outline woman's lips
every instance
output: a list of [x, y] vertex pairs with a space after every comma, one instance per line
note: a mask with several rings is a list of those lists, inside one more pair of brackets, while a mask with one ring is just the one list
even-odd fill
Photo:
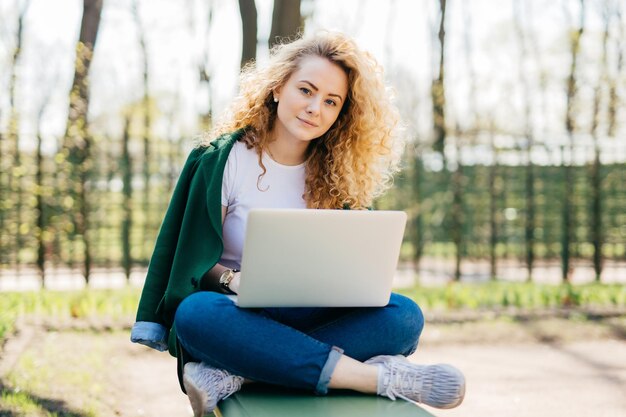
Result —
[[296, 118], [305, 124], [311, 127], [318, 127], [317, 125], [311, 122], [306, 120], [299, 117]]

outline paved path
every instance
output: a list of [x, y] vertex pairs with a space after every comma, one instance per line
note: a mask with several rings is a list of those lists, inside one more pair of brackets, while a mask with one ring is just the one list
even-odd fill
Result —
[[[411, 360], [420, 363], [448, 362], [454, 364], [464, 371], [468, 383], [465, 402], [455, 410], [430, 410], [437, 416], [452, 416], [560, 417], [626, 417], [626, 341], [600, 340], [551, 345], [535, 343], [486, 345], [478, 344], [456, 345], [429, 345], [425, 341]], [[144, 375], [146, 381], [162, 380], [162, 384], [138, 383], [127, 388], [137, 389], [136, 394], [126, 397], [138, 400], [124, 408], [129, 411], [128, 416], [141, 414], [159, 416], [158, 410], [180, 410], [180, 416], [186, 416], [186, 399], [179, 390], [173, 372], [173, 362], [165, 355], [140, 352], [141, 348], [129, 346], [127, 351], [132, 352], [135, 363], [135, 371]]]
[[626, 341], [608, 340], [571, 342], [566, 344], [518, 344], [493, 346], [476, 344], [445, 346], [429, 346], [425, 342], [411, 360], [425, 363], [446, 362], [454, 364], [464, 371], [468, 383], [465, 402], [458, 409], [434, 412], [439, 416], [452, 416], [561, 417], [626, 417]]
[[[594, 330], [603, 326], [587, 322], [578, 327], [575, 322], [562, 320], [555, 323], [560, 327], [577, 329], [570, 339], [559, 339], [542, 342], [520, 332], [520, 328], [511, 324], [482, 323], [464, 327], [436, 325], [427, 326], [418, 350], [410, 359], [417, 363], [447, 362], [456, 365], [465, 373], [468, 384], [465, 401], [459, 408], [452, 410], [431, 410], [436, 416], [505, 417], [626, 417], [626, 339]], [[192, 415], [186, 397], [179, 389], [175, 371], [176, 361], [168, 355], [129, 342], [127, 332], [101, 333], [60, 331], [40, 333], [35, 337], [27, 332], [12, 340], [5, 348], [3, 362], [17, 371], [19, 361], [10, 360], [10, 356], [42, 359], [52, 378], [60, 372], [72, 374], [77, 372], [89, 375], [81, 392], [92, 392], [104, 413], [99, 415], [171, 417]], [[75, 388], [46, 392], [46, 397], [64, 399], [73, 410], [82, 409], [83, 398], [77, 398]], [[39, 375], [40, 382], [49, 387], [54, 386], [55, 380], [47, 382], [45, 375]], [[94, 384], [101, 386], [97, 391], [87, 387]], [[453, 339], [449, 332], [466, 337]]]

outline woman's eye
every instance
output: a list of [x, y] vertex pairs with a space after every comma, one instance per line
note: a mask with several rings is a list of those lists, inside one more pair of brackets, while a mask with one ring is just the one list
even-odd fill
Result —
[[330, 99], [326, 100], [326, 102], [327, 104], [332, 106], [336, 106], [336, 102]]
[[308, 88], [302, 87], [301, 86], [300, 91], [307, 95], [309, 95], [311, 92]]

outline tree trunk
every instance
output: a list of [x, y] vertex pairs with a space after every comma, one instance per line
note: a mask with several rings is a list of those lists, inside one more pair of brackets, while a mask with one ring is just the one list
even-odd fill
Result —
[[46, 260], [48, 240], [47, 235], [49, 235], [48, 228], [49, 204], [48, 199], [49, 197], [45, 190], [55, 186], [55, 184], [44, 183], [44, 173], [45, 169], [44, 162], [44, 158], [42, 150], [43, 138], [41, 130], [43, 116], [49, 102], [51, 95], [51, 89], [47, 93], [42, 95], [43, 100], [39, 109], [36, 121], [37, 140], [36, 153], [35, 193], [36, 203], [35, 207], [36, 221], [35, 237], [37, 244], [37, 255], [36, 262], [40, 277], [41, 288], [45, 288]]
[[127, 281], [129, 281], [132, 267], [131, 242], [132, 220], [132, 162], [129, 149], [130, 129], [130, 116], [126, 116], [122, 142], [121, 163], [120, 165], [123, 183], [122, 223], [121, 227], [122, 249], [122, 264]]
[[[549, 88], [548, 87], [548, 72], [550, 71], [543, 63], [537, 39], [538, 32], [531, 30], [527, 33], [530, 45], [529, 50], [533, 57], [539, 72], [539, 98], [540, 105], [536, 107], [535, 115], [544, 115], [542, 120], [545, 120], [545, 116], [548, 112], [548, 107], [547, 100]], [[532, 195], [527, 195], [527, 198], [532, 200], [527, 202], [527, 207], [532, 209], [532, 213], [528, 213], [532, 218], [533, 227], [537, 227], [538, 223], [536, 216], [537, 211], [536, 196], [538, 190], [541, 195], [542, 191], [537, 189], [536, 176], [537, 170], [534, 166], [529, 166], [529, 170], [526, 177], [528, 182], [527, 191], [532, 187]], [[539, 135], [545, 137], [549, 134], [547, 130], [545, 121], [538, 125], [537, 131]], [[528, 11], [528, 21], [532, 21], [534, 17], [532, 9], [532, 3], [524, 3]], [[536, 243], [538, 239], [533, 232], [533, 243]], [[544, 244], [546, 243], [545, 233], [542, 237]], [[534, 264], [535, 254], [533, 249], [533, 262]]]
[[440, 6], [440, 14], [441, 14], [438, 33], [439, 47], [440, 47], [438, 73], [437, 77], [433, 80], [431, 88], [431, 94], [433, 109], [433, 121], [434, 139], [433, 146], [434, 150], [444, 154], [445, 141], [446, 137], [445, 108], [444, 68], [445, 56], [445, 22], [446, 0], [439, 0]]
[[452, 208], [448, 213], [451, 219], [445, 227], [450, 227], [449, 232], [452, 237], [452, 241], [456, 249], [455, 260], [454, 280], [460, 279], [460, 262], [458, 258], [460, 255], [460, 247], [458, 246], [460, 238], [456, 229], [458, 221], [455, 204], [458, 198], [453, 176], [458, 174], [451, 174], [451, 168], [445, 152], [445, 142], [447, 133], [445, 115], [445, 90], [444, 86], [445, 38], [445, 30], [446, 0], [439, 0], [440, 10], [440, 19], [438, 27], [437, 36], [439, 43], [438, 68], [438, 73], [433, 79], [431, 86], [431, 94], [433, 110], [433, 132], [434, 138], [433, 149], [441, 154], [444, 169], [441, 174], [441, 189], [446, 191], [446, 200], [451, 194]]
[[36, 194], [36, 218], [37, 262], [37, 267], [40, 275], [41, 287], [45, 287], [45, 265], [46, 245], [45, 238], [47, 209], [44, 202], [44, 194], [43, 173], [44, 169], [43, 165], [42, 142], [41, 123], [43, 112], [43, 106], [39, 113], [37, 121], [37, 137], [36, 160], [36, 181], [35, 186]]
[[82, 237], [83, 247], [83, 274], [86, 282], [89, 283], [91, 268], [91, 243], [89, 237], [89, 206], [86, 198], [88, 182], [91, 171], [90, 153], [92, 142], [90, 135], [88, 118], [89, 104], [89, 71], [93, 55], [100, 23], [103, 0], [84, 0], [84, 6], [79, 39], [76, 48], [75, 71], [70, 97], [69, 111], [65, 137], [65, 146], [69, 167], [69, 193], [74, 202], [73, 213], [74, 233]]
[[461, 152], [460, 137], [462, 134], [459, 129], [455, 139], [456, 145], [457, 165], [451, 177], [452, 183], [452, 188], [453, 200], [451, 213], [452, 225], [452, 237], [455, 248], [455, 262], [454, 281], [461, 281], [461, 263], [464, 252], [464, 248], [463, 229], [464, 225], [463, 206], [463, 183], [464, 179], [463, 166], [460, 156]]
[[[7, 199], [8, 205], [5, 204], [5, 208], [14, 211], [15, 215], [14, 223], [8, 227], [10, 234], [15, 237], [15, 242], [9, 246], [13, 248], [13, 262], [16, 274], [19, 275], [21, 267], [20, 254], [24, 246], [24, 242], [22, 230], [23, 200], [23, 177], [25, 170], [22, 166], [22, 160], [20, 148], [20, 117], [16, 102], [17, 70], [17, 66], [21, 56], [24, 28], [24, 19], [31, 0], [27, 0], [19, 12], [16, 43], [10, 63], [11, 72], [9, 84], [9, 94], [10, 108], [8, 132], [8, 139], [13, 143], [13, 159], [7, 181], [7, 190], [9, 195]], [[5, 225], [2, 223], [2, 230], [5, 230]]]
[[498, 153], [495, 144], [494, 138], [495, 134], [492, 127], [490, 132], [491, 148], [494, 155], [494, 162], [489, 168], [489, 196], [490, 201], [489, 216], [489, 249], [490, 277], [494, 282], [497, 278], [497, 251], [496, 251], [498, 240], [498, 217], [497, 202], [500, 197], [498, 182]]
[[580, 21], [578, 29], [571, 35], [571, 59], [570, 70], [567, 83], [566, 94], [567, 101], [565, 125], [567, 134], [569, 139], [570, 161], [563, 161], [564, 177], [564, 188], [562, 219], [562, 236], [561, 240], [562, 260], [562, 276], [563, 282], [570, 282], [572, 269], [571, 262], [571, 254], [570, 247], [572, 240], [572, 217], [573, 211], [572, 196], [574, 185], [573, 170], [571, 161], [574, 149], [574, 135], [576, 131], [574, 103], [577, 95], [577, 71], [578, 57], [580, 50], [580, 40], [583, 34], [585, 13], [584, 0], [580, 0]]
[[532, 158], [532, 149], [534, 145], [534, 136], [531, 124], [532, 119], [531, 110], [530, 84], [527, 75], [527, 73], [523, 67], [528, 58], [525, 35], [522, 22], [520, 20], [522, 15], [520, 0], [516, 0], [514, 4], [515, 8], [514, 16], [515, 26], [520, 47], [519, 76], [523, 91], [524, 103], [525, 149], [526, 163], [525, 172], [525, 190], [526, 210], [525, 223], [524, 227], [525, 231], [525, 257], [527, 273], [527, 281], [531, 282], [535, 256], [534, 248], [535, 244], [534, 229], [535, 231], [535, 191], [534, 170]]
[[590, 236], [593, 248], [593, 263], [596, 282], [600, 282], [603, 266], [603, 258], [602, 254], [603, 242], [602, 203], [602, 182], [600, 153], [599, 134], [598, 130], [600, 125], [600, 110], [602, 99], [602, 92], [604, 84], [609, 84], [609, 77], [607, 53], [611, 16], [608, 6], [606, 4], [603, 11], [604, 29], [602, 43], [602, 56], [600, 62], [600, 67], [598, 81], [594, 94], [593, 111], [591, 133], [594, 143], [594, 157], [590, 167], [590, 183], [591, 193], [590, 216]]
[[[4, 147], [5, 137], [3, 131], [0, 129], [0, 264], [7, 264], [7, 252], [4, 238], [9, 235], [5, 229], [5, 212], [6, 208], [4, 203], [5, 199], [5, 194], [8, 194], [7, 189], [5, 187], [5, 170], [6, 172], [4, 161]], [[3, 116], [0, 108], [0, 118]]]
[[254, 0], [239, 0], [240, 13], [242, 24], [242, 52], [240, 66], [242, 68], [247, 64], [256, 59], [257, 43], [257, 10]]
[[[602, 183], [600, 153], [599, 145], [596, 143], [594, 147], [594, 161], [592, 162], [590, 175], [591, 195], [591, 239], [593, 247], [593, 263], [596, 282], [600, 282], [603, 268], [603, 258], [602, 251], [604, 239], [603, 237], [602, 206]], [[594, 134], [594, 140], [598, 139]]]
[[525, 233], [526, 255], [527, 281], [531, 283], [535, 257], [534, 245], [535, 247], [535, 239], [534, 232], [536, 223], [535, 220], [535, 190], [534, 167], [530, 154], [531, 155], [532, 137], [529, 137], [530, 143], [527, 153], [527, 159], [525, 183], [526, 199], [526, 214]]
[[421, 153], [416, 153], [413, 158], [413, 174], [412, 178], [413, 194], [413, 200], [417, 205], [417, 212], [414, 219], [413, 246], [414, 250], [413, 254], [413, 258], [416, 272], [420, 270], [420, 264], [424, 246], [424, 231], [421, 201], [422, 195], [422, 183], [421, 179], [424, 171], [422, 162]]
[[284, 41], [287, 39], [293, 39], [303, 28], [303, 24], [300, 10], [301, 0], [274, 0], [274, 4], [272, 20], [272, 25], [269, 40], [269, 47], [271, 48], [275, 45]]
[[[151, 167], [150, 163], [151, 153], [150, 139], [151, 133], [151, 115], [149, 89], [149, 73], [148, 52], [144, 34], [144, 29], [139, 14], [137, 6], [137, 0], [133, 4], [133, 15], [138, 32], [140, 49], [143, 65], [142, 64], [143, 96], [142, 100], [143, 118], [143, 165], [142, 169], [143, 175], [143, 187], [142, 210], [144, 218], [143, 229], [143, 236], [149, 236], [151, 227], [151, 219], [152, 219], [150, 202], [151, 196]], [[141, 255], [141, 259], [147, 259], [149, 255], [148, 252], [149, 249], [142, 240]]]
[[[209, 60], [210, 53], [208, 43], [206, 40], [203, 45], [203, 52], [201, 61], [198, 63], [199, 79], [200, 87], [204, 84], [207, 92], [206, 99], [207, 108], [206, 111], [200, 111], [199, 121], [200, 125], [200, 131], [206, 131], [210, 130], [213, 123], [213, 106], [212, 75], [212, 71]], [[207, 5], [208, 9], [207, 24], [204, 38], [209, 39], [209, 30], [213, 24], [213, 12], [214, 2], [208, 2]], [[256, 41], [256, 14], [254, 20], [255, 30], [255, 43]], [[246, 27], [244, 23], [243, 28], [244, 32]], [[202, 87], [200, 91], [204, 90]]]

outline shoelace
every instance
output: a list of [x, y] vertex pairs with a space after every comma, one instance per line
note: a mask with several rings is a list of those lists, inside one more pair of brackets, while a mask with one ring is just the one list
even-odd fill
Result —
[[[424, 375], [422, 375], [418, 378], [414, 378], [414, 370], [402, 363], [398, 362], [387, 363], [388, 377], [389, 378], [385, 392], [387, 397], [394, 400], [398, 397], [414, 404], [422, 403], [422, 395], [424, 391], [425, 385], [432, 385], [425, 383]], [[409, 393], [417, 397], [416, 399], [410, 398], [405, 395], [405, 393]]]
[[214, 387], [216, 387], [217, 396], [218, 401], [227, 398], [234, 393], [238, 391], [241, 387], [241, 379], [223, 370], [216, 369], [211, 376], [211, 382]]

